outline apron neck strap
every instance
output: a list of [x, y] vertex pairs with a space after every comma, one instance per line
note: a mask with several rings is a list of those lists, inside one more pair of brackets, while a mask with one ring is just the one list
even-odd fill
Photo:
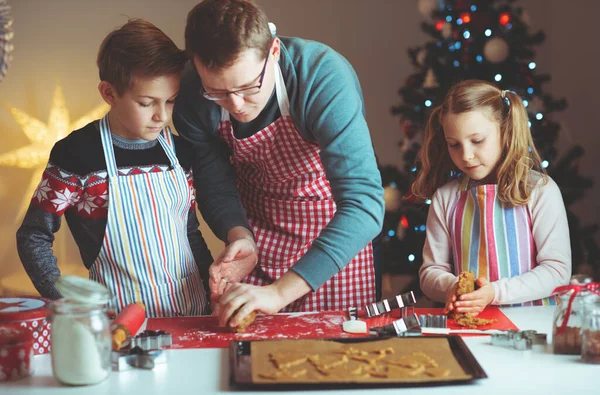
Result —
[[[108, 177], [116, 177], [118, 174], [110, 128], [108, 117], [108, 112], [100, 121], [100, 131], [103, 150], [107, 168]], [[166, 126], [157, 137], [157, 139], [167, 156], [173, 168], [177, 167], [179, 164], [175, 151], [171, 132], [169, 126]]]

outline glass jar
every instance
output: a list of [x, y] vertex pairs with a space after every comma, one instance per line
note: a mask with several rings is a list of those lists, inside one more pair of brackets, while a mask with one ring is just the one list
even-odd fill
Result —
[[50, 318], [52, 326], [52, 365], [55, 378], [63, 384], [74, 385], [87, 385], [101, 382], [109, 376], [111, 369], [111, 337], [110, 322], [106, 313], [106, 307], [110, 297], [110, 291], [99, 283], [79, 277], [67, 276], [59, 278], [55, 286], [65, 298], [52, 302], [50, 309]]
[[585, 305], [585, 316], [583, 321], [582, 334], [582, 344], [581, 355], [584, 362], [600, 364], [600, 298], [598, 295], [594, 295], [594, 297], [587, 301]]
[[[569, 301], [575, 291], [572, 290], [557, 296], [559, 302], [555, 311], [553, 323], [553, 352], [556, 354], [561, 354], [580, 355], [582, 348], [582, 337], [581, 333], [585, 314], [584, 307], [587, 300], [594, 297], [594, 294], [586, 290], [579, 292], [572, 301], [570, 315], [566, 317], [568, 311]], [[576, 275], [571, 278], [570, 285], [585, 285], [592, 281], [591, 277]]]

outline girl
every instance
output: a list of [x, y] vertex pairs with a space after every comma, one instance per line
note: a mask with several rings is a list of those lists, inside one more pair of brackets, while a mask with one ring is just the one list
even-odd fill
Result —
[[[425, 295], [436, 301], [446, 302], [446, 311], [454, 310], [460, 313], [479, 313], [488, 305], [524, 304], [529, 305], [554, 304], [551, 294], [555, 287], [568, 283], [571, 272], [571, 257], [569, 235], [566, 213], [559, 188], [543, 169], [528, 126], [527, 113], [519, 96], [513, 92], [499, 89], [490, 83], [476, 80], [468, 80], [459, 83], [450, 90], [443, 103], [432, 112], [425, 133], [425, 141], [420, 153], [421, 169], [413, 185], [415, 195], [425, 199], [433, 195], [427, 222], [427, 234], [423, 252], [423, 264], [420, 270], [421, 287]], [[463, 271], [472, 271], [480, 288], [457, 299], [454, 295], [458, 274]]]

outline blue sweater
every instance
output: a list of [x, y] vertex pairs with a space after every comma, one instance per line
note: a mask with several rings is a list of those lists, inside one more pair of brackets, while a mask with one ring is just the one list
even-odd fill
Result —
[[[320, 155], [337, 207], [334, 217], [315, 240], [309, 250], [292, 268], [315, 290], [337, 273], [380, 232], [384, 214], [383, 189], [365, 116], [363, 99], [358, 79], [349, 62], [342, 56], [324, 44], [297, 38], [279, 37], [281, 41], [281, 54], [279, 62], [290, 102], [290, 115], [295, 126], [303, 138], [319, 143]], [[234, 226], [248, 226], [236, 186], [235, 170], [229, 162], [230, 150], [219, 136], [217, 127], [220, 120], [221, 107], [201, 95], [201, 82], [193, 67], [184, 72], [181, 91], [176, 101], [173, 117], [175, 127], [180, 134], [194, 145], [196, 153], [194, 171], [198, 205], [205, 220], [219, 238], [225, 241], [227, 232]], [[279, 116], [277, 101], [272, 98], [254, 123], [256, 132], [272, 122]]]

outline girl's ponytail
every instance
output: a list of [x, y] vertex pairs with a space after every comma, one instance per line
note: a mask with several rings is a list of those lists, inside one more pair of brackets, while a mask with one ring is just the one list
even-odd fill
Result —
[[542, 167], [540, 157], [535, 147], [529, 128], [529, 121], [526, 109], [523, 104], [521, 99], [515, 92], [504, 90], [500, 92], [505, 106], [505, 115], [501, 128], [504, 143], [503, 152], [504, 159], [498, 169], [499, 199], [509, 206], [516, 206], [526, 204], [530, 198], [532, 186], [530, 180], [532, 170], [536, 170], [545, 178], [545, 172]]

